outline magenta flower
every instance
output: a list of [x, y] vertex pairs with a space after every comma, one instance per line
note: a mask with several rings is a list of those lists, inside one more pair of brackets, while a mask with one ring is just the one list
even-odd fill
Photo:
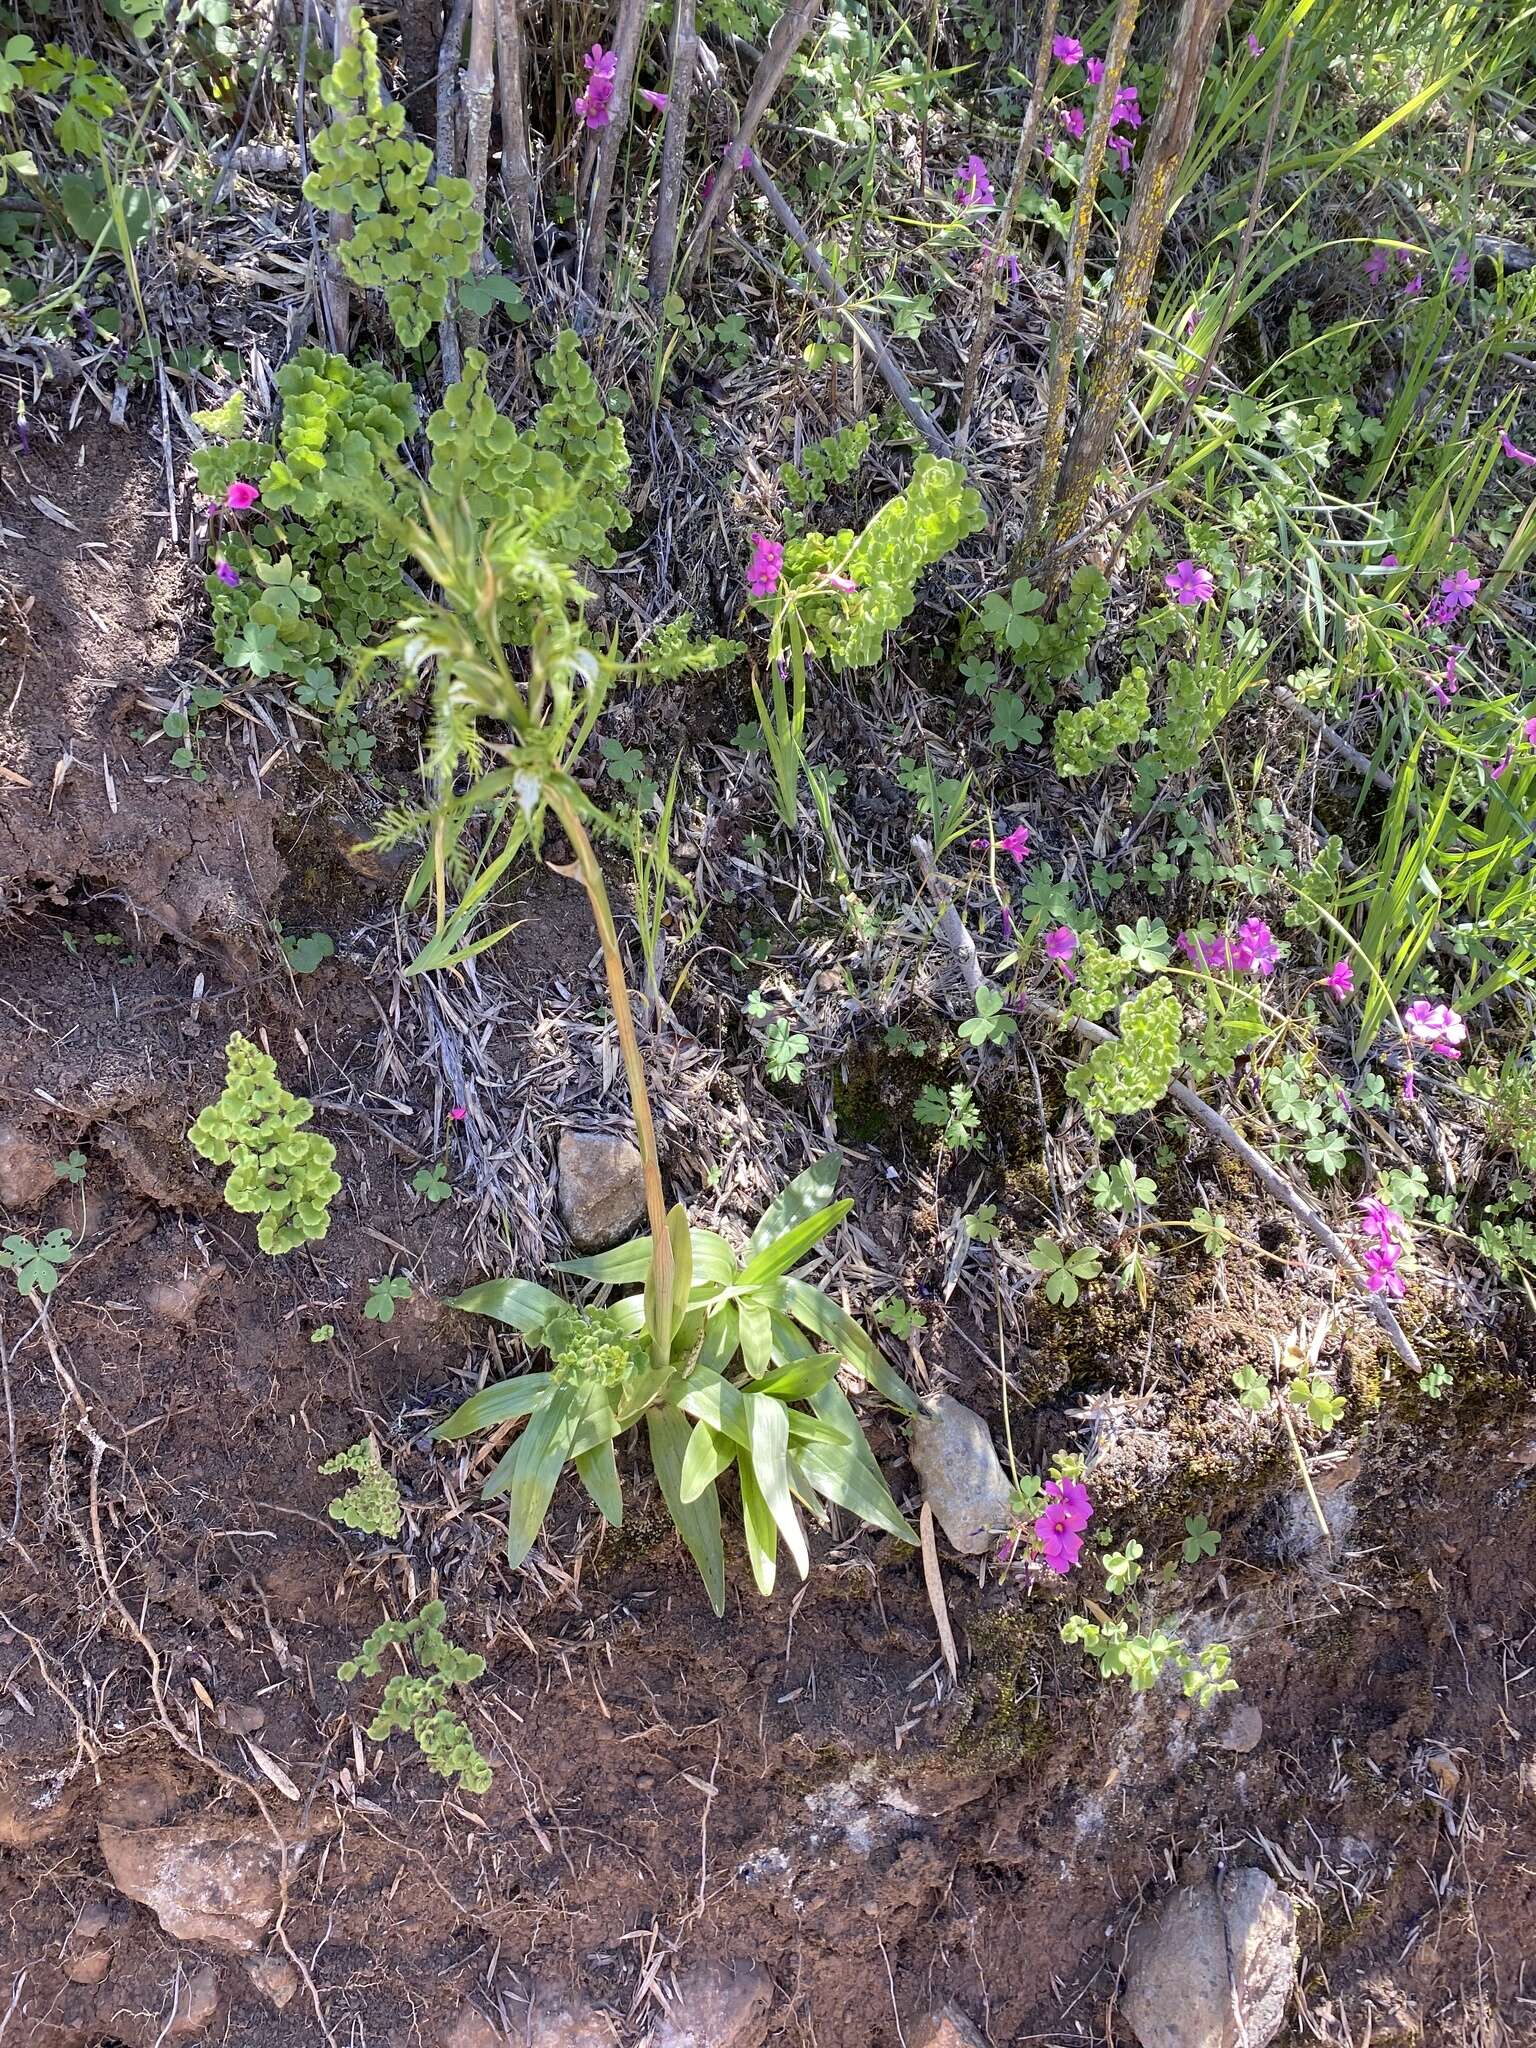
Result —
[[[1361, 1232], [1366, 1241], [1361, 1256], [1368, 1291], [1400, 1300], [1407, 1288], [1399, 1269], [1403, 1246], [1400, 1236], [1404, 1221], [1397, 1211], [1382, 1199], [1373, 1197], [1361, 1200]], [[1405, 1094], [1412, 1100], [1412, 1089], [1405, 1085]]]
[[456, 1122], [464, 1122], [467, 1112], [464, 1106], [456, 1105], [449, 1111], [450, 1119]]
[[1065, 1575], [1077, 1564], [1081, 1551], [1083, 1536], [1074, 1528], [1066, 1509], [1058, 1508], [1038, 1517], [1032, 1527], [1042, 1547], [1043, 1560], [1048, 1569], [1059, 1575]]
[[1404, 287], [1404, 296], [1413, 297], [1421, 295], [1423, 288], [1423, 282], [1421, 274], [1415, 273], [1407, 282]]
[[1070, 965], [1078, 949], [1078, 938], [1070, 926], [1062, 925], [1045, 933], [1043, 943], [1044, 955], [1056, 964], [1066, 980], [1072, 982], [1077, 980], [1076, 970]]
[[1451, 282], [1459, 287], [1468, 283], [1472, 274], [1472, 266], [1470, 256], [1464, 251], [1452, 265], [1449, 273]]
[[1351, 962], [1346, 958], [1341, 958], [1330, 969], [1327, 975], [1322, 978], [1319, 985], [1338, 1000], [1347, 999], [1354, 991], [1354, 977]]
[[1180, 606], [1193, 606], [1205, 603], [1214, 596], [1215, 585], [1212, 573], [1202, 565], [1185, 558], [1164, 578], [1165, 586]]
[[1247, 47], [1252, 58], [1256, 60], [1262, 57], [1264, 53], [1264, 46], [1259, 42], [1255, 33], [1250, 30], [1246, 36]]
[[828, 587], [842, 594], [851, 594], [857, 591], [858, 586], [854, 579], [834, 572], [823, 572], [822, 580]]
[[1380, 566], [1384, 568], [1396, 568], [1399, 564], [1399, 559], [1394, 552], [1388, 552], [1382, 555]]
[[1524, 467], [1536, 467], [1536, 454], [1519, 448], [1506, 431], [1500, 435], [1501, 449], [1504, 456]]
[[1116, 154], [1122, 175], [1129, 174], [1133, 153], [1132, 145], [1129, 140], [1112, 134], [1108, 139], [1109, 146]]
[[1443, 711], [1449, 707], [1450, 699], [1459, 692], [1459, 657], [1466, 651], [1463, 643], [1452, 643], [1447, 647], [1444, 677], [1442, 681], [1431, 680], [1429, 685], [1430, 693], [1434, 698], [1439, 709]]
[[217, 578], [222, 584], [231, 589], [238, 588], [241, 579], [238, 574], [225, 558], [219, 557], [215, 560], [214, 571]]
[[1020, 822], [1008, 835], [995, 841], [996, 849], [1011, 856], [1016, 865], [1021, 865], [1030, 852], [1031, 836], [1027, 823]]
[[1460, 1047], [1466, 1042], [1468, 1034], [1465, 1022], [1453, 1008], [1444, 1004], [1432, 1004], [1426, 999], [1418, 999], [1403, 1011], [1403, 1024], [1412, 1043], [1439, 1056], [1454, 1060], [1461, 1059]]
[[1471, 575], [1467, 569], [1461, 568], [1441, 581], [1440, 590], [1451, 615], [1460, 610], [1472, 608], [1482, 580]]
[[1232, 950], [1226, 936], [1219, 934], [1206, 941], [1186, 931], [1181, 931], [1176, 940], [1176, 947], [1196, 966], [1210, 971], [1225, 970], [1233, 965]]
[[1384, 281], [1390, 266], [1389, 256], [1386, 250], [1376, 247], [1365, 261], [1364, 272], [1368, 281], [1374, 285], [1378, 285]]
[[1279, 963], [1279, 953], [1277, 943], [1268, 924], [1263, 919], [1251, 918], [1240, 926], [1231, 951], [1231, 964], [1239, 972], [1256, 974], [1264, 978], [1270, 977]]
[[1007, 251], [998, 251], [995, 260], [995, 267], [998, 273], [1006, 272], [1011, 286], [1018, 284], [1021, 272], [1017, 255]]
[[1522, 726], [1523, 735], [1527, 744], [1536, 749], [1536, 717], [1525, 719]]
[[1139, 105], [1138, 88], [1134, 86], [1120, 87], [1115, 94], [1110, 125], [1126, 125], [1134, 130], [1142, 126], [1143, 118]]
[[669, 95], [665, 92], [641, 87], [637, 96], [654, 111], [661, 113], [667, 112], [669, 104]]
[[776, 594], [782, 573], [783, 557], [783, 545], [754, 530], [752, 537], [753, 551], [747, 574], [748, 589], [754, 598], [765, 598]]
[[1094, 1511], [1086, 1487], [1080, 1480], [1050, 1480], [1044, 1486], [1044, 1497], [1049, 1506], [1047, 1511], [1063, 1513], [1075, 1533], [1081, 1533], [1092, 1518]]
[[1060, 110], [1060, 118], [1063, 128], [1076, 140], [1082, 140], [1084, 133], [1084, 115], [1081, 107], [1071, 107]]
[[1102, 82], [1105, 67], [1103, 60], [1096, 56], [1087, 58], [1085, 68], [1088, 81], [1091, 85], [1096, 86]]
[[995, 194], [985, 161], [973, 152], [960, 167], [956, 177], [955, 194], [956, 203], [970, 208], [987, 207], [995, 204]]
[[1080, 41], [1073, 37], [1065, 35], [1057, 35], [1052, 42], [1052, 54], [1055, 60], [1066, 65], [1076, 65], [1083, 60], [1083, 47]]
[[228, 486], [224, 503], [232, 511], [239, 512], [248, 510], [258, 502], [260, 494], [259, 487], [237, 479]]
[[601, 129], [611, 122], [611, 102], [614, 88], [617, 58], [616, 52], [604, 50], [600, 43], [595, 43], [582, 59], [589, 78], [585, 92], [574, 101], [574, 110], [590, 130]]

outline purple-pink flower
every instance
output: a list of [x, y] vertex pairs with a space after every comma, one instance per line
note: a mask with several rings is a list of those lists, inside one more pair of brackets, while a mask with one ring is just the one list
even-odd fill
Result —
[[1165, 586], [1180, 606], [1192, 606], [1205, 603], [1214, 596], [1215, 588], [1214, 578], [1210, 570], [1186, 557], [1164, 578]]
[[1031, 841], [1030, 829], [1026, 823], [1020, 822], [1007, 836], [996, 839], [993, 843], [997, 851], [1009, 854], [1016, 864], [1021, 865], [1029, 853]]
[[1082, 140], [1084, 135], [1084, 113], [1080, 106], [1060, 109], [1060, 118], [1063, 128], [1076, 140]]
[[1472, 274], [1472, 266], [1470, 256], [1463, 251], [1452, 265], [1449, 273], [1451, 282], [1459, 287], [1468, 283]]
[[776, 593], [782, 573], [783, 557], [783, 545], [754, 530], [752, 537], [753, 551], [747, 574], [748, 589], [754, 598], [767, 598]]
[[1466, 568], [1460, 568], [1441, 581], [1440, 589], [1442, 594], [1452, 612], [1472, 608], [1482, 580], [1473, 576]]
[[226, 506], [232, 511], [238, 512], [248, 510], [258, 502], [260, 495], [259, 488], [255, 485], [235, 479], [228, 487], [225, 499]]
[[1135, 129], [1142, 125], [1143, 118], [1139, 105], [1138, 88], [1133, 85], [1116, 89], [1111, 116], [1111, 125], [1125, 125]]
[[1102, 82], [1105, 68], [1103, 60], [1096, 56], [1087, 58], [1085, 68], [1088, 81], [1091, 85], [1096, 86]]
[[1079, 1480], [1049, 1481], [1044, 1490], [1047, 1507], [1032, 1525], [1034, 1533], [1041, 1544], [1045, 1563], [1051, 1571], [1063, 1575], [1077, 1563], [1081, 1550], [1083, 1533], [1094, 1512], [1087, 1491]]
[[1070, 965], [1078, 949], [1078, 938], [1070, 926], [1062, 925], [1044, 933], [1043, 948], [1046, 957], [1056, 964], [1067, 981], [1077, 980], [1076, 970]]
[[1367, 258], [1364, 265], [1364, 273], [1368, 281], [1374, 285], [1378, 285], [1384, 281], [1388, 273], [1390, 262], [1388, 251], [1377, 246]]
[[1256, 60], [1263, 56], [1265, 46], [1260, 43], [1255, 33], [1250, 30], [1246, 36], [1247, 47], [1252, 58]]
[[1426, 999], [1418, 999], [1404, 1009], [1401, 1017], [1411, 1043], [1439, 1056], [1454, 1060], [1461, 1059], [1460, 1049], [1467, 1039], [1467, 1026], [1458, 1013], [1448, 1005], [1431, 1003]]
[[461, 1122], [465, 1120], [467, 1112], [464, 1106], [455, 1106], [449, 1111], [450, 1119], [456, 1122]]
[[654, 112], [666, 112], [669, 105], [669, 95], [665, 92], [647, 88], [640, 88], [638, 95]]
[[1507, 458], [1524, 467], [1536, 467], [1536, 454], [1522, 449], [1515, 444], [1507, 432], [1502, 432], [1500, 437], [1502, 454]]
[[222, 556], [215, 559], [214, 572], [219, 582], [231, 589], [237, 588], [241, 580], [237, 571]]
[[1083, 47], [1079, 39], [1066, 35], [1057, 35], [1052, 42], [1052, 54], [1055, 60], [1066, 65], [1075, 65], [1081, 62], [1083, 57]]
[[614, 89], [617, 58], [616, 51], [605, 51], [600, 43], [595, 43], [582, 59], [589, 78], [585, 92], [574, 101], [574, 110], [583, 120], [588, 129], [601, 129], [611, 122], [611, 102]]
[[1231, 950], [1231, 964], [1239, 972], [1256, 974], [1264, 978], [1270, 977], [1279, 963], [1278, 945], [1268, 924], [1263, 919], [1251, 918], [1240, 926]]
[[1330, 969], [1327, 975], [1321, 978], [1319, 985], [1338, 1000], [1347, 999], [1354, 991], [1354, 977], [1351, 962], [1346, 958], [1340, 958]]
[[986, 164], [980, 156], [972, 152], [958, 170], [955, 188], [955, 200], [961, 206], [973, 208], [992, 206], [995, 202], [995, 194]]
[[1360, 1256], [1368, 1291], [1399, 1300], [1406, 1293], [1406, 1285], [1399, 1268], [1403, 1247], [1399, 1234], [1404, 1226], [1402, 1216], [1382, 1199], [1373, 1197], [1361, 1201], [1361, 1232], [1366, 1241]]

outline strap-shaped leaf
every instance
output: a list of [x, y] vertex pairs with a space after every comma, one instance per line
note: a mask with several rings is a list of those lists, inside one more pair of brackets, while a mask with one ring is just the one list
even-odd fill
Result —
[[787, 1461], [790, 1487], [796, 1500], [820, 1527], [828, 1526], [830, 1519], [829, 1512], [818, 1492], [806, 1476], [794, 1451], [792, 1437], [792, 1447]]
[[507, 1496], [508, 1513], [507, 1562], [514, 1567], [523, 1561], [536, 1538], [585, 1411], [587, 1399], [586, 1390], [559, 1385], [550, 1400], [535, 1412], [515, 1446]]
[[[648, 1271], [653, 1243], [648, 1233], [604, 1252], [556, 1263], [552, 1270], [576, 1274], [609, 1286], [642, 1282]], [[694, 1289], [715, 1291], [734, 1284], [738, 1275], [735, 1255], [725, 1239], [708, 1229], [696, 1228], [689, 1230]]]
[[734, 1300], [726, 1300], [708, 1317], [697, 1361], [700, 1367], [718, 1374], [724, 1373], [736, 1357], [739, 1347], [739, 1327], [737, 1306]]
[[865, 1332], [826, 1293], [792, 1276], [784, 1276], [761, 1291], [761, 1298], [782, 1309], [832, 1349], [892, 1405], [911, 1415], [918, 1411], [916, 1398], [897, 1373], [887, 1364]]
[[482, 1314], [515, 1328], [531, 1342], [539, 1342], [552, 1318], [568, 1311], [568, 1305], [548, 1289], [534, 1282], [514, 1277], [482, 1283], [450, 1302], [450, 1306], [472, 1313]]
[[786, 1366], [817, 1356], [815, 1348], [800, 1329], [782, 1311], [770, 1310], [772, 1329], [772, 1355], [776, 1366]]
[[622, 1433], [622, 1426], [605, 1395], [594, 1390], [590, 1395], [584, 1417], [571, 1446], [571, 1458], [577, 1459]]
[[802, 1473], [821, 1493], [872, 1525], [915, 1547], [918, 1536], [900, 1513], [864, 1438], [852, 1405], [835, 1381], [812, 1399], [820, 1420], [842, 1432], [842, 1444], [809, 1443], [797, 1452]]
[[608, 1523], [615, 1529], [623, 1525], [623, 1500], [616, 1464], [613, 1441], [610, 1435], [592, 1449], [573, 1452], [576, 1469], [589, 1495]]
[[747, 1263], [799, 1221], [824, 1208], [832, 1198], [842, 1163], [842, 1154], [832, 1151], [823, 1155], [789, 1182], [759, 1220], [749, 1238], [745, 1253]]
[[751, 1441], [748, 1415], [741, 1392], [727, 1381], [701, 1368], [696, 1368], [678, 1391], [677, 1404], [683, 1411], [744, 1448], [750, 1448]]
[[808, 1398], [832, 1380], [838, 1368], [836, 1357], [814, 1354], [802, 1361], [776, 1368], [756, 1382], [753, 1391], [759, 1394], [775, 1396], [783, 1401]]
[[737, 1468], [745, 1541], [755, 1582], [765, 1598], [773, 1592], [776, 1574], [777, 1527], [753, 1475], [749, 1462], [744, 1458]]
[[725, 1605], [725, 1571], [718, 1496], [712, 1487], [693, 1502], [683, 1501], [680, 1489], [681, 1470], [690, 1430], [686, 1418], [674, 1408], [659, 1406], [648, 1411], [647, 1422], [653, 1467], [673, 1521], [701, 1573], [716, 1617], [723, 1616]]
[[805, 1536], [791, 1497], [787, 1467], [788, 1429], [786, 1412], [781, 1402], [753, 1393], [742, 1394], [747, 1407], [751, 1440], [750, 1455], [753, 1476], [803, 1580], [809, 1573], [809, 1556]]
[[815, 1416], [808, 1416], [796, 1409], [786, 1409], [788, 1421], [791, 1450], [813, 1443], [841, 1444], [845, 1441], [844, 1432]]
[[772, 1365], [772, 1332], [769, 1310], [762, 1301], [754, 1297], [743, 1296], [738, 1299], [737, 1306], [740, 1352], [743, 1363], [750, 1376], [756, 1379], [767, 1373]]
[[693, 1259], [691, 1237], [685, 1207], [678, 1202], [667, 1216], [667, 1233], [672, 1249], [674, 1267], [672, 1328], [668, 1333], [668, 1343], [686, 1315], [693, 1282]]
[[850, 1213], [853, 1207], [852, 1200], [843, 1199], [826, 1206], [787, 1229], [750, 1258], [743, 1269], [739, 1284], [744, 1291], [789, 1271], [818, 1243]]
[[715, 1431], [707, 1423], [699, 1422], [691, 1432], [681, 1470], [679, 1490], [684, 1501], [692, 1502], [717, 1481], [735, 1460], [738, 1448], [729, 1438]]
[[535, 1372], [495, 1383], [470, 1396], [432, 1432], [433, 1440], [455, 1441], [527, 1415], [542, 1401], [553, 1381], [549, 1372]]

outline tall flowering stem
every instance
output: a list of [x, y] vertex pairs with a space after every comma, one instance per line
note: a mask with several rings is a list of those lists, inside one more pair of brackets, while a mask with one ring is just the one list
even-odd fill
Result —
[[652, 313], [658, 311], [670, 284], [677, 244], [681, 193], [698, 46], [695, 0], [675, 0], [666, 114], [661, 157], [655, 224], [650, 245], [647, 291]]
[[609, 119], [599, 132], [588, 211], [585, 246], [581, 269], [581, 289], [594, 296], [602, 280], [606, 263], [607, 221], [619, 153], [629, 122], [630, 90], [647, 12], [647, 0], [622, 0], [612, 51], [613, 63]]

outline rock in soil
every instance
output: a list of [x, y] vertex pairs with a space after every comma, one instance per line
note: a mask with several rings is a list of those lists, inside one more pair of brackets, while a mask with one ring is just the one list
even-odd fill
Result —
[[961, 2010], [951, 2002], [926, 2016], [906, 2036], [907, 2048], [986, 2048], [984, 2038]]
[[18, 1774], [12, 1779], [0, 1763], [0, 1849], [24, 1850], [39, 1846], [62, 1835], [68, 1826], [70, 1812], [82, 1788], [82, 1781], [68, 1779], [61, 1771], [33, 1778]]
[[205, 1963], [194, 1970], [190, 1976], [178, 1981], [174, 2009], [165, 2031], [165, 2039], [187, 2039], [206, 2032], [216, 2021], [220, 2008], [220, 1991], [217, 1975], [212, 1965]]
[[60, 1183], [49, 1152], [12, 1121], [0, 1122], [0, 1208], [21, 1213], [28, 1213], [38, 1208]]
[[514, 2025], [510, 2039], [515, 2048], [616, 2048], [617, 2035], [611, 2021], [580, 2001], [568, 2001], [554, 1995], [548, 1998], [537, 1997], [522, 2026]]
[[278, 1955], [262, 1955], [248, 1960], [246, 1964], [247, 1973], [253, 1986], [279, 2010], [285, 2009], [292, 2001], [301, 1986], [298, 1971], [285, 1957]]
[[561, 1134], [558, 1149], [558, 1201], [561, 1218], [573, 1244], [584, 1253], [615, 1246], [633, 1232], [646, 1212], [642, 1159], [634, 1144], [613, 1133], [566, 1131]]
[[1280, 2032], [1297, 1973], [1298, 1953], [1294, 1904], [1264, 1872], [1249, 1867], [1173, 1891], [1133, 1933], [1127, 1960], [1127, 1986], [1119, 2008], [1143, 2048], [1265, 2048]]
[[764, 1968], [709, 1964], [688, 1973], [680, 1982], [678, 2003], [654, 2034], [654, 2048], [762, 2048], [772, 1987], [770, 1978]]
[[500, 2028], [492, 2023], [474, 2004], [467, 2003], [451, 2017], [444, 2032], [436, 2038], [440, 2048], [505, 2048], [506, 2037]]
[[[151, 1908], [165, 1932], [175, 1938], [237, 1950], [253, 1950], [274, 1925], [280, 1897], [280, 1852], [264, 1825], [207, 1819], [183, 1825], [127, 1829], [103, 1823], [98, 1828], [100, 1843], [113, 1883], [128, 1897]], [[303, 1843], [289, 1845], [290, 1861], [302, 1851]]]
[[912, 1422], [910, 1454], [927, 1501], [952, 1547], [965, 1554], [983, 1553], [1009, 1523], [1010, 1488], [999, 1461], [988, 1428], [980, 1416], [946, 1393], [924, 1403], [923, 1412]]

